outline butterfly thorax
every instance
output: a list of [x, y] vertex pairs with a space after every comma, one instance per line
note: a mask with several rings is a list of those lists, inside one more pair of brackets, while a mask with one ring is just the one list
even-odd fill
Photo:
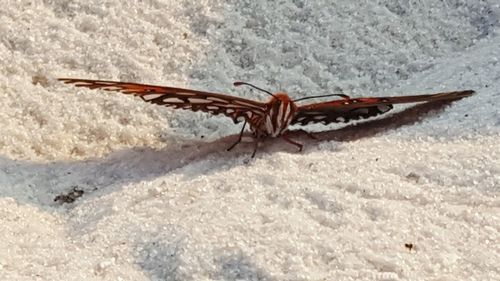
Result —
[[259, 137], [267, 136], [276, 137], [280, 135], [286, 131], [297, 110], [297, 106], [295, 104], [286, 93], [276, 93], [266, 105], [266, 113], [255, 120], [251, 120], [250, 125], [253, 132]]

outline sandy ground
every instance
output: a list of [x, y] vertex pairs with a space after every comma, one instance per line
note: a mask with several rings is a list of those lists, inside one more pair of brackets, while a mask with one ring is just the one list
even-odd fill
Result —
[[[4, 0], [0, 12], [0, 265], [0, 280], [500, 280], [500, 66], [498, 62], [500, 54], [500, 6], [497, 1], [395, 1], [302, 1], [119, 1], [77, 0], [39, 1]], [[320, 142], [299, 137], [307, 148], [301, 153], [280, 140], [268, 142], [251, 161], [251, 146], [243, 144], [230, 152], [225, 151], [240, 129], [227, 118], [157, 107], [123, 95], [74, 88], [54, 80], [59, 76], [131, 81], [207, 90], [266, 101], [263, 93], [231, 87], [234, 80], [249, 81], [272, 91], [284, 90], [294, 97], [339, 93], [357, 97], [430, 93], [473, 88], [478, 94], [426, 114], [422, 120], [376, 132], [363, 124], [353, 130], [335, 131], [339, 126], [308, 126], [311, 131], [331, 131], [323, 136], [341, 135], [350, 141], [327, 138]], [[76, 189], [84, 192], [75, 202], [62, 204], [53, 200]]]

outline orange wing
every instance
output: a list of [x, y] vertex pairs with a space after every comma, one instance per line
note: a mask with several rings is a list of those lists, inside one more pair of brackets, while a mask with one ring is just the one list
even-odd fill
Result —
[[77, 87], [84, 87], [92, 89], [100, 89], [108, 91], [116, 91], [137, 96], [146, 102], [164, 106], [197, 111], [207, 112], [215, 115], [222, 114], [228, 116], [236, 123], [248, 120], [255, 114], [264, 115], [266, 108], [266, 104], [261, 102], [220, 94], [187, 89], [124, 82], [66, 78], [57, 79], [67, 84], [73, 84]]
[[296, 124], [305, 125], [312, 122], [327, 124], [334, 122], [347, 122], [354, 120], [376, 116], [388, 112], [393, 108], [393, 104], [424, 102], [430, 102], [442, 100], [447, 100], [458, 99], [469, 96], [476, 92], [470, 90], [462, 91], [448, 92], [426, 95], [421, 95], [394, 97], [349, 98], [320, 103], [305, 105], [299, 107], [297, 113], [290, 124]]

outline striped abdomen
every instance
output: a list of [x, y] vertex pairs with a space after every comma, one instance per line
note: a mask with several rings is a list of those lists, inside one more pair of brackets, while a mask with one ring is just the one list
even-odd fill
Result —
[[256, 116], [257, 118], [253, 120], [250, 125], [257, 137], [268, 136], [277, 137], [286, 131], [297, 110], [297, 107], [287, 94], [283, 93], [277, 93], [267, 104], [266, 112], [264, 116]]

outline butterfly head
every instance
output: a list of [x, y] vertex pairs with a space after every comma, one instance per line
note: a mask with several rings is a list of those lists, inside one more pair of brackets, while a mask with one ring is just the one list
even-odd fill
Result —
[[276, 92], [278, 93], [274, 93], [272, 99], [271, 97], [271, 101], [275, 100], [277, 102], [285, 103], [292, 102], [291, 98], [289, 97], [287, 93], [283, 92]]
[[297, 108], [293, 100], [289, 97], [287, 93], [283, 92], [276, 92], [278, 93], [274, 93], [272, 98], [268, 101], [268, 106], [269, 108], [273, 108], [278, 111], [280, 107], [285, 108], [289, 107], [293, 108]]

